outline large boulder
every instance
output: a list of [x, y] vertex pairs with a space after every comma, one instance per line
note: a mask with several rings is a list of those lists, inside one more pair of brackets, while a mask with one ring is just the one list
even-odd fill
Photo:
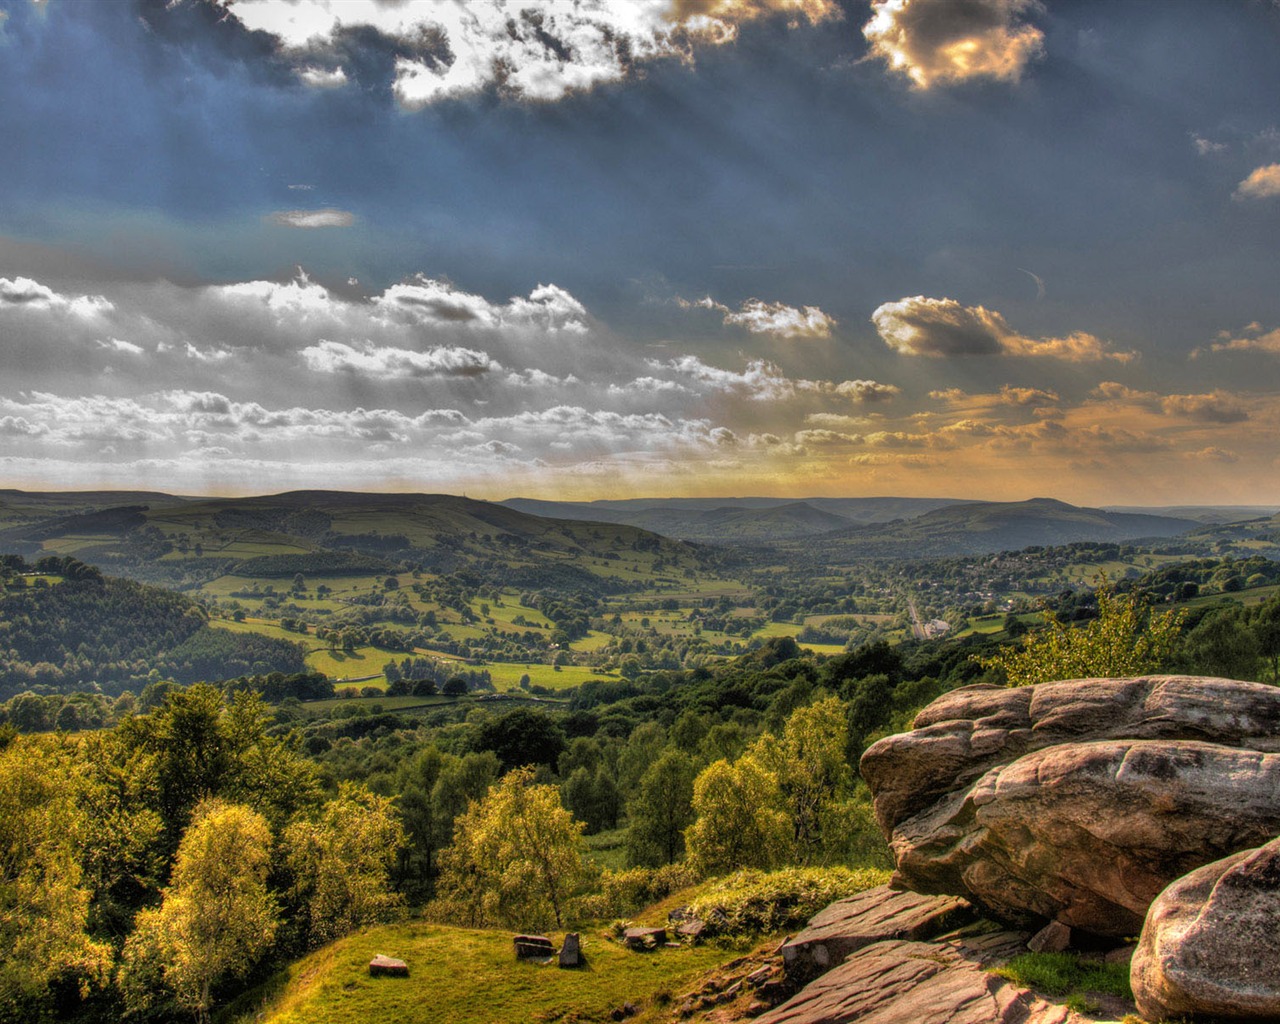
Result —
[[1211, 860], [1266, 842], [1280, 832], [1280, 753], [1280, 689], [1247, 682], [1179, 676], [1154, 676], [1125, 679], [1086, 679], [1014, 689], [970, 687], [947, 694], [919, 713], [913, 731], [879, 741], [864, 754], [861, 767], [874, 796], [876, 814], [895, 854], [899, 882], [920, 893], [961, 895], [994, 916], [1025, 926], [1051, 918], [1082, 931], [1111, 936], [1135, 935], [1153, 898], [1174, 879]]
[[1279, 838], [1256, 850], [1241, 852], [1199, 868], [1171, 884], [1151, 905], [1132, 964], [1131, 979], [1138, 1010], [1150, 1020], [1190, 1017], [1260, 1021], [1280, 1021], [1280, 842]]

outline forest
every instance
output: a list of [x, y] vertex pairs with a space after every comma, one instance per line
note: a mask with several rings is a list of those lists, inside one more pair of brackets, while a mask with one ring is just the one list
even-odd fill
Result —
[[[813, 655], [781, 636], [730, 662], [587, 681], [550, 703], [458, 685], [403, 711], [372, 701], [332, 701], [333, 683], [317, 672], [247, 674], [216, 685], [153, 678], [136, 693], [19, 694], [0, 707], [0, 849], [3, 853], [2, 941], [12, 952], [0, 967], [0, 1020], [202, 1020], [286, 962], [365, 923], [405, 917], [520, 929], [577, 926], [624, 916], [675, 889], [741, 869], [883, 867], [889, 859], [853, 765], [874, 738], [908, 727], [916, 710], [949, 688], [975, 682], [1020, 685], [1043, 678], [1182, 670], [1276, 682], [1280, 643], [1280, 599], [1194, 610], [1163, 606], [1103, 581], [1086, 599], [1077, 596], [1018, 637], [974, 635], [946, 643], [877, 641], [836, 656]], [[46, 589], [24, 586], [18, 601], [67, 592], [58, 609], [74, 608], [78, 587], [111, 588], [114, 583], [70, 562], [37, 569], [62, 580]], [[179, 604], [160, 603], [154, 621], [173, 614], [197, 636], [202, 622]]]

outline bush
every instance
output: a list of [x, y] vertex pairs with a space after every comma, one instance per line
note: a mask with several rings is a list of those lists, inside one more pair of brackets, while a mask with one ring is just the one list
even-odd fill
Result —
[[752, 870], [738, 872], [712, 883], [690, 904], [691, 915], [707, 923], [710, 934], [737, 935], [771, 933], [799, 926], [830, 903], [888, 882], [890, 875], [888, 871], [872, 868], [851, 869], [842, 867], [825, 868], [790, 868], [772, 872]]
[[578, 914], [581, 918], [596, 920], [625, 917], [682, 889], [691, 887], [698, 880], [692, 870], [684, 864], [673, 864], [657, 868], [639, 867], [621, 871], [604, 870], [600, 878], [598, 891], [585, 896], [579, 901]]

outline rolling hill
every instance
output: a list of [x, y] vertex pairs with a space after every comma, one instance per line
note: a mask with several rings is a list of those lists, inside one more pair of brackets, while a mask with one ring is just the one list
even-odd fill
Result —
[[[121, 576], [183, 588], [227, 574], [271, 578], [303, 571], [330, 575], [375, 574], [403, 564], [433, 574], [479, 568], [513, 586], [533, 585], [527, 579], [561, 578], [583, 588], [625, 588], [639, 576], [705, 570], [711, 562], [706, 552], [630, 525], [549, 519], [497, 504], [448, 495], [296, 491], [277, 495], [242, 498], [184, 499], [127, 494], [116, 504], [99, 491], [62, 502], [53, 514], [28, 514], [0, 531], [0, 550], [38, 557], [42, 554], [70, 555]], [[11, 491], [10, 507], [29, 510], [43, 507], [20, 493]]]

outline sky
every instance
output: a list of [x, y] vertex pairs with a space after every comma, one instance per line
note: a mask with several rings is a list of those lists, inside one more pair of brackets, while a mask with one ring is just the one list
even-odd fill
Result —
[[1280, 2], [1260, 0], [177, 0], [0, 0], [0, 488], [151, 488], [186, 494], [268, 493], [304, 487], [546, 497], [900, 495], [1138, 505], [1280, 503]]

